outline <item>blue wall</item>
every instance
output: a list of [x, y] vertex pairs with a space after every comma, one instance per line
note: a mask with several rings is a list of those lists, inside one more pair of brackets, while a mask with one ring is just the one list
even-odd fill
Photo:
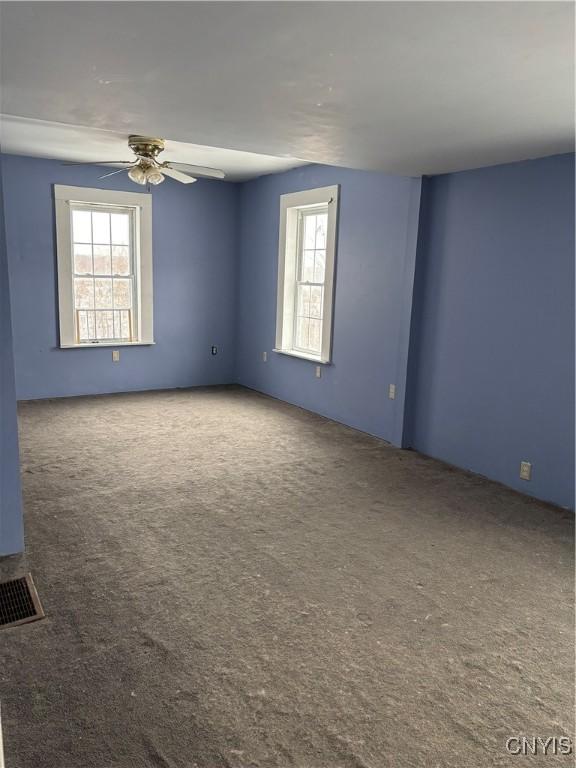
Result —
[[[566, 155], [436, 177], [425, 182], [416, 276], [409, 393], [405, 409], [410, 429], [409, 443], [419, 451], [502, 482], [521, 491], [572, 508], [574, 501], [574, 155]], [[519, 480], [520, 460], [533, 462], [533, 479], [529, 482]]]
[[[240, 263], [237, 378], [243, 384], [399, 444], [402, 438], [402, 423], [420, 188], [420, 180], [331, 167], [309, 166], [303, 168], [254, 180], [243, 185], [240, 209]], [[333, 365], [322, 366], [322, 379], [315, 378], [315, 363], [271, 352], [275, 342], [276, 296], [280, 195], [285, 193], [340, 183], [339, 224], [333, 338]], [[397, 399], [389, 400], [387, 394], [390, 382], [397, 385]], [[262, 351], [268, 351], [268, 362], [262, 362]]]
[[[187, 187], [169, 180], [153, 190], [154, 293], [155, 346], [121, 348], [121, 362], [113, 364], [111, 349], [58, 349], [58, 331], [53, 194], [53, 183], [134, 191], [135, 185], [120, 174], [99, 182], [97, 177], [107, 170], [97, 166], [68, 167], [53, 161], [4, 155], [3, 166], [7, 242], [12, 295], [12, 307], [17, 395], [21, 399], [227, 383], [234, 379], [234, 340], [237, 222], [239, 185], [203, 180]], [[218, 345], [219, 355], [211, 356], [211, 345]]]
[[11, 325], [10, 297], [6, 247], [5, 243], [2, 186], [0, 175], [0, 555], [12, 554], [23, 550], [22, 502], [21, 497], [18, 448], [18, 436]]
[[[117, 177], [98, 183], [99, 167], [65, 167], [56, 162], [5, 155], [3, 168], [17, 390], [20, 399], [233, 382], [241, 383], [384, 438], [492, 478], [537, 497], [572, 508], [574, 485], [574, 156], [561, 156], [426, 179], [420, 200], [420, 180], [338, 168], [311, 166], [237, 185], [203, 181], [186, 188], [169, 181], [154, 190], [155, 347], [122, 348], [120, 364], [112, 363], [110, 349], [58, 350], [52, 183], [134, 190], [134, 184]], [[275, 334], [279, 199], [282, 193], [340, 183], [340, 213], [336, 279], [333, 364], [322, 367], [322, 379], [315, 378], [315, 363], [273, 353]], [[3, 439], [8, 439], [12, 467], [2, 459], [12, 484], [1, 477], [18, 510], [14, 412], [3, 410], [10, 400], [9, 327], [2, 322], [2, 355], [9, 360], [2, 370]], [[520, 460], [533, 462], [533, 480], [527, 483], [518, 478]], [[1, 318], [10, 317], [3, 286]], [[397, 384], [396, 400], [386, 397], [389, 383]], [[17, 547], [21, 531], [16, 513], [14, 535]], [[209, 355], [212, 343], [221, 347], [218, 357]]]

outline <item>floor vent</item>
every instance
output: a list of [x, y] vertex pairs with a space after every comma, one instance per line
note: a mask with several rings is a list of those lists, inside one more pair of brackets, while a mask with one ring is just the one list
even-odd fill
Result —
[[44, 617], [44, 613], [30, 573], [21, 578], [0, 583], [0, 628], [10, 627], [38, 620]]

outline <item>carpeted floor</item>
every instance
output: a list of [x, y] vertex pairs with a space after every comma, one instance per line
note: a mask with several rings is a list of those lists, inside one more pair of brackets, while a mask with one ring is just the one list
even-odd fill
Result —
[[20, 407], [28, 560], [47, 614], [45, 621], [0, 632], [0, 685], [7, 768], [484, 768], [533, 764], [572, 766], [573, 757], [513, 757], [504, 749], [507, 736], [572, 736], [573, 671], [573, 516], [414, 453], [400, 451], [366, 435], [238, 387], [30, 402]]

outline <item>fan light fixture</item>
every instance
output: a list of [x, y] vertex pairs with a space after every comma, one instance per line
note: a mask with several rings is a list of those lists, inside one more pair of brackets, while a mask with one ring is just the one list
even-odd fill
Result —
[[143, 169], [138, 164], [128, 170], [128, 175], [130, 179], [137, 184], [146, 185], [146, 174]]
[[145, 180], [149, 183], [154, 185], [158, 185], [164, 181], [164, 177], [162, 173], [158, 169], [153, 166], [151, 166], [146, 169], [145, 174]]
[[151, 164], [148, 160], [140, 159], [137, 164], [132, 166], [128, 171], [129, 178], [136, 183], [141, 185], [150, 184], [157, 185], [163, 182], [165, 178], [162, 172], [156, 166]]

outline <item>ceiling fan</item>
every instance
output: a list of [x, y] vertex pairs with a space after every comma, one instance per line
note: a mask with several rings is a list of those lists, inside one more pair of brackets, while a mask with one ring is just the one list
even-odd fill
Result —
[[[166, 176], [186, 184], [194, 183], [198, 177], [217, 179], [225, 179], [225, 173], [221, 170], [181, 163], [159, 162], [158, 155], [165, 149], [165, 143], [163, 139], [137, 135], [130, 135], [128, 139], [128, 146], [135, 155], [135, 159], [128, 161], [99, 161], [92, 163], [70, 162], [65, 165], [104, 164], [111, 164], [127, 166], [98, 177], [102, 179], [127, 171], [129, 177], [133, 182], [143, 185], [150, 184], [157, 185], [163, 182]], [[184, 166], [186, 170], [181, 170], [173, 165]]]

